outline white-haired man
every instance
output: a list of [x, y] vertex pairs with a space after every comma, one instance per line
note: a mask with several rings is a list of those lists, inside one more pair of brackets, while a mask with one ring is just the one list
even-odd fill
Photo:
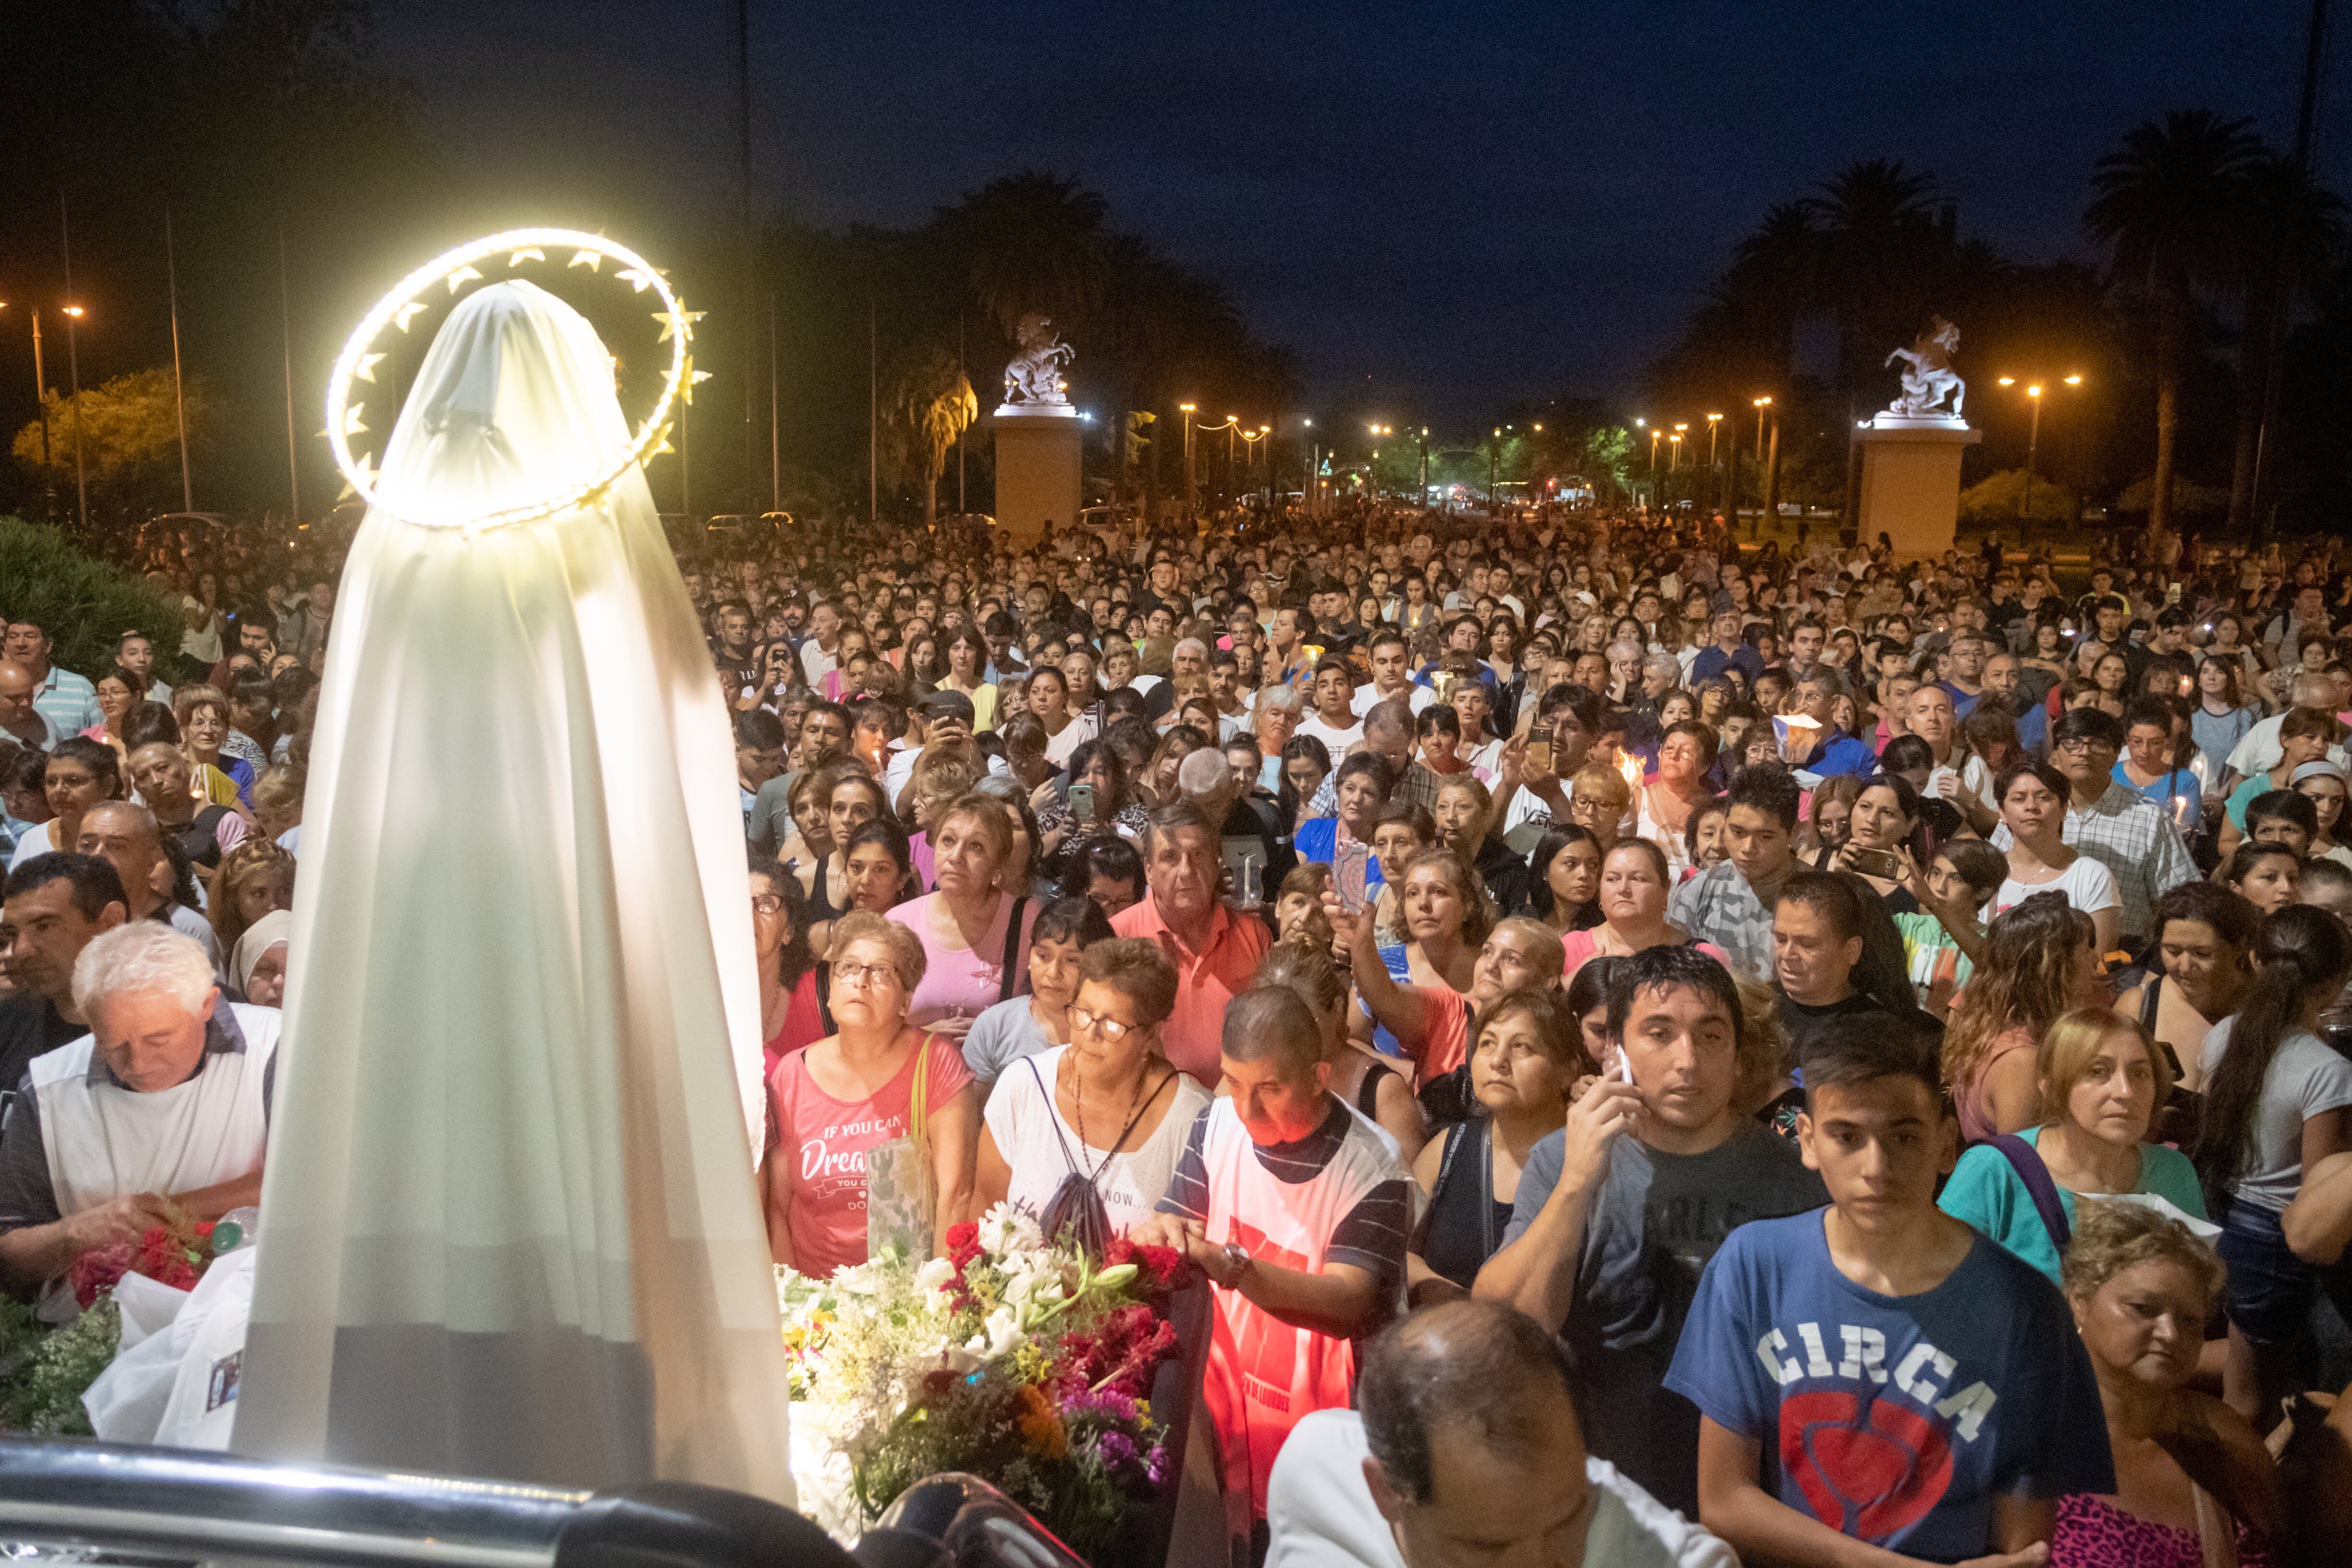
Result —
[[[280, 1016], [276, 1009], [223, 1003], [209, 960], [198, 943], [158, 922], [134, 920], [92, 938], [73, 965], [73, 1001], [92, 1032], [33, 1060], [0, 1133], [0, 1284], [17, 1289], [56, 1284], [83, 1252], [138, 1237], [174, 1210], [193, 1220], [208, 1220], [258, 1201]], [[54, 1317], [70, 1307], [68, 1298], [45, 1303]]]

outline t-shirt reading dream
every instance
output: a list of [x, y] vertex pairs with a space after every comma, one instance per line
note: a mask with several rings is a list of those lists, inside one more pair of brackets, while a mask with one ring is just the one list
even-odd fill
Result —
[[867, 1259], [866, 1158], [868, 1150], [908, 1134], [916, 1063], [929, 1056], [924, 1103], [929, 1114], [945, 1106], [974, 1079], [955, 1045], [940, 1035], [927, 1035], [891, 1081], [870, 1098], [856, 1103], [839, 1101], [822, 1090], [807, 1069], [805, 1050], [783, 1057], [771, 1079], [772, 1158], [791, 1160], [792, 1187], [786, 1215], [797, 1270], [821, 1279]]
[[1954, 1563], [1989, 1552], [1996, 1496], [2049, 1500], [2066, 1493], [2112, 1494], [2116, 1486], [2104, 1416], [2089, 1362], [2062, 1296], [2035, 1269], [1979, 1234], [1963, 1261], [1934, 1289], [1895, 1299], [1860, 1288], [1835, 1267], [1819, 1212], [1751, 1223], [1732, 1234], [1707, 1268], [1665, 1382], [1719, 1426], [1765, 1448], [1764, 1483], [1784, 1504], [1849, 1536], [1911, 1556]]

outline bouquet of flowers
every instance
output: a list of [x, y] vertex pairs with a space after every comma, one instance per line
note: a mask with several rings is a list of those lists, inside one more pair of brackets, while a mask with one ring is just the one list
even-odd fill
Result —
[[1161, 1305], [1181, 1269], [1181, 1254], [1116, 1240], [1099, 1267], [1073, 1245], [1046, 1245], [1034, 1222], [1003, 1205], [949, 1232], [949, 1257], [919, 1265], [888, 1254], [821, 1281], [778, 1269], [785, 1342], [793, 1368], [794, 1471], [803, 1511], [847, 1544], [908, 1486], [940, 1470], [965, 1470], [993, 1482], [1083, 1556], [1111, 1543], [1131, 1501], [1165, 1483], [1171, 1464], [1145, 1399], [1154, 1373], [1178, 1348]]
[[86, 1311], [129, 1273], [137, 1273], [182, 1290], [192, 1290], [214, 1258], [214, 1225], [179, 1218], [172, 1226], [149, 1227], [136, 1244], [122, 1242], [85, 1253], [71, 1265], [67, 1278], [79, 1307]]

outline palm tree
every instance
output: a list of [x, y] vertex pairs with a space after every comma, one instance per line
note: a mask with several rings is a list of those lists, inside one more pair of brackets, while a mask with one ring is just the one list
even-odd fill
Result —
[[935, 215], [933, 231], [961, 259], [971, 293], [1009, 339], [1022, 316], [1033, 310], [1045, 311], [1064, 329], [1077, 328], [1101, 304], [1106, 271], [1106, 199], [1067, 179], [1031, 171], [994, 180]]
[[908, 446], [907, 456], [918, 468], [923, 489], [923, 520], [927, 524], [936, 521], [938, 484], [953, 445], [979, 417], [977, 395], [955, 357], [943, 347], [934, 347], [898, 379], [894, 395], [893, 424], [902, 425]]
[[2286, 157], [2265, 156], [2246, 183], [2247, 216], [2239, 230], [2244, 241], [2234, 263], [2243, 300], [2239, 352], [2239, 417], [2232, 468], [2229, 525], [2233, 535], [2250, 531], [2253, 521], [2255, 467], [2263, 424], [2272, 413], [2265, 405], [2273, 312], [2290, 309], [2299, 290], [2326, 275], [2343, 247], [2345, 203], [2334, 194], [2315, 184]]
[[1852, 163], [1818, 187], [1803, 203], [1818, 229], [1815, 297], [1833, 314], [1838, 332], [1838, 388], [1849, 400], [1890, 343], [1908, 342], [1928, 310], [1937, 305], [1946, 241], [1934, 218], [1939, 188], [1933, 174], [1907, 169], [1899, 159], [1873, 159]]
[[2162, 531], [2172, 523], [2172, 489], [2177, 467], [2180, 392], [2187, 366], [2197, 290], [2227, 276], [2236, 233], [2247, 212], [2248, 188], [2264, 156], [2263, 145], [2244, 119], [2226, 120], [2207, 110], [2186, 110], [2137, 126], [2096, 166], [2085, 222], [2092, 235], [2110, 248], [2112, 274], [2118, 283], [2146, 293], [2155, 308], [2158, 442], [2150, 503], [2150, 528]]

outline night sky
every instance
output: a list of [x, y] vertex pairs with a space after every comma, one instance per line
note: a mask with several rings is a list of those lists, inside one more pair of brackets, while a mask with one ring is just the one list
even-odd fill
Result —
[[[2307, 7], [2290, 3], [1843, 5], [1192, 6], [1064, 4], [780, 5], [752, 7], [756, 201], [814, 223], [907, 225], [992, 175], [1031, 166], [1077, 177], [1109, 198], [1112, 220], [1225, 285], [1254, 326], [1297, 355], [1311, 397], [1392, 400], [1397, 417], [1478, 417], [1516, 397], [1577, 392], [1625, 396], [1762, 211], [1858, 157], [1893, 156], [1935, 173], [1959, 206], [1961, 231], [2024, 259], [2092, 258], [2078, 223], [2093, 163], [2131, 124], [2180, 106], [2248, 115], [2277, 147], [2291, 142]], [[731, 211], [735, 192], [732, 0], [405, 0], [379, 8], [382, 61], [419, 86], [434, 131], [547, 216], [623, 208], [686, 219]], [[2352, 191], [2352, 139], [2330, 115], [2321, 109], [2318, 173], [2338, 191]], [[2347, 49], [2338, 23], [2329, 83], [2340, 87]]]

